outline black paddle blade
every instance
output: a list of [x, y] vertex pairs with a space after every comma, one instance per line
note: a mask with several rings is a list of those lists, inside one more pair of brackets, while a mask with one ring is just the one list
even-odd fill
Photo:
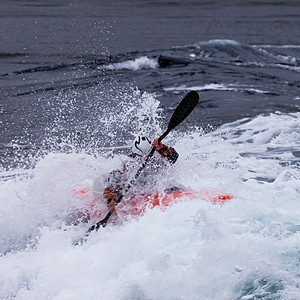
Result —
[[169, 132], [173, 129], [183, 121], [193, 110], [199, 102], [199, 96], [197, 92], [195, 91], [190, 91], [182, 100], [177, 107], [174, 112], [169, 122], [168, 129]]

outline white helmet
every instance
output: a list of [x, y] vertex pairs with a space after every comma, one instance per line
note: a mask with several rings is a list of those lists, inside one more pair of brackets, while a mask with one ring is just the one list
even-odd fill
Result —
[[144, 136], [138, 136], [134, 141], [132, 147], [132, 152], [138, 155], [144, 156], [144, 155], [148, 154], [151, 148], [151, 142], [149, 138]]

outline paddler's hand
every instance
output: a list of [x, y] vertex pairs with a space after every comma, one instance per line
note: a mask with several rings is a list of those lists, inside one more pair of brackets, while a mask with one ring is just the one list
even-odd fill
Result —
[[112, 199], [108, 202], [108, 209], [110, 213], [114, 213], [115, 211], [116, 201]]
[[153, 143], [152, 144], [152, 146], [156, 149], [154, 150], [159, 151], [163, 148], [163, 144], [160, 142], [159, 144], [158, 139], [159, 138], [154, 139]]
[[111, 187], [106, 187], [103, 193], [104, 199], [108, 200], [106, 202], [108, 209], [111, 213], [115, 212], [115, 207], [117, 203], [115, 199], [116, 199], [117, 196], [113, 188]]

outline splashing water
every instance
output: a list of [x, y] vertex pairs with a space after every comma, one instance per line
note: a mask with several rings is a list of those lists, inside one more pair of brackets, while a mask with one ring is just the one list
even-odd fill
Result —
[[[100, 118], [97, 127], [114, 129], [113, 134], [104, 141], [94, 141], [95, 134], [90, 131], [88, 149], [100, 142], [100, 151], [79, 151], [77, 140], [67, 135], [66, 144], [77, 150], [63, 151], [54, 147], [39, 159], [34, 167], [23, 176], [18, 176], [1, 181], [0, 190], [1, 200], [1, 218], [0, 297], [5, 298], [30, 299], [46, 297], [57, 299], [282, 299], [296, 299], [299, 294], [299, 204], [300, 180], [299, 155], [299, 113], [261, 115], [251, 119], [244, 119], [224, 125], [215, 131], [207, 133], [195, 127], [187, 131], [175, 131], [165, 140], [180, 152], [180, 159], [174, 167], [172, 176], [180, 183], [196, 190], [206, 187], [215, 187], [234, 194], [234, 199], [222, 207], [200, 200], [178, 203], [164, 212], [157, 209], [147, 212], [144, 217], [128, 219], [123, 225], [109, 226], [91, 234], [87, 243], [80, 247], [74, 247], [72, 241], [84, 234], [87, 225], [67, 226], [63, 221], [74, 206], [71, 190], [73, 185], [88, 185], [97, 177], [119, 166], [125, 155], [103, 150], [114, 141], [113, 146], [124, 146], [130, 133], [120, 133], [120, 129], [124, 127], [135, 134], [141, 130], [152, 136], [162, 130], [158, 101], [151, 95], [134, 90], [127, 94], [117, 96], [124, 101], [114, 108], [107, 105], [105, 118]], [[127, 118], [121, 119], [118, 110]], [[56, 123], [55, 128], [63, 129], [64, 121], [60, 128]], [[64, 99], [71, 102], [77, 97]], [[17, 175], [23, 170], [15, 170]]]

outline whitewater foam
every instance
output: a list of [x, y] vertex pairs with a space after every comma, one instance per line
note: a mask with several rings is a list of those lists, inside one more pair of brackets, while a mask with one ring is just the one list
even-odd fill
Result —
[[192, 90], [203, 91], [210, 90], [229, 91], [236, 91], [253, 93], [258, 94], [266, 94], [270, 93], [268, 91], [260, 90], [255, 88], [249, 87], [243, 86], [245, 85], [231, 84], [217, 84], [211, 83], [213, 84], [206, 84], [202, 86], [194, 86], [188, 87], [184, 85], [173, 87], [164, 88], [165, 91], [187, 91]]
[[299, 291], [299, 273], [298, 262], [300, 225], [299, 204], [300, 180], [299, 159], [292, 154], [294, 149], [299, 149], [299, 113], [291, 114], [276, 113], [238, 121], [225, 125], [214, 131], [205, 134], [203, 130], [194, 127], [189, 134], [174, 130], [166, 140], [166, 144], [173, 145], [180, 154], [180, 158], [173, 170], [173, 176], [181, 183], [196, 190], [210, 186], [232, 193], [235, 198], [223, 206], [217, 206], [205, 201], [195, 201], [178, 203], [164, 212], [154, 208], [141, 218], [132, 218], [119, 225], [110, 225], [91, 234], [87, 242], [82, 247], [73, 247], [73, 241], [83, 235], [89, 225], [67, 226], [63, 220], [74, 204], [71, 193], [72, 186], [89, 182], [101, 174], [117, 167], [121, 163], [122, 155], [94, 156], [83, 153], [51, 153], [38, 162], [30, 177], [7, 180], [0, 185], [1, 205], [1, 247], [0, 268], [1, 298], [32, 299], [42, 298], [67, 299], [197, 299], [241, 299], [260, 297], [294, 299]]
[[133, 60], [130, 60], [118, 63], [110, 64], [100, 68], [104, 69], [115, 70], [126, 69], [135, 71], [141, 69], [154, 69], [158, 67], [158, 63], [157, 60], [152, 58], [153, 59], [146, 57], [148, 56], [141, 56], [143, 57], [139, 57]]

